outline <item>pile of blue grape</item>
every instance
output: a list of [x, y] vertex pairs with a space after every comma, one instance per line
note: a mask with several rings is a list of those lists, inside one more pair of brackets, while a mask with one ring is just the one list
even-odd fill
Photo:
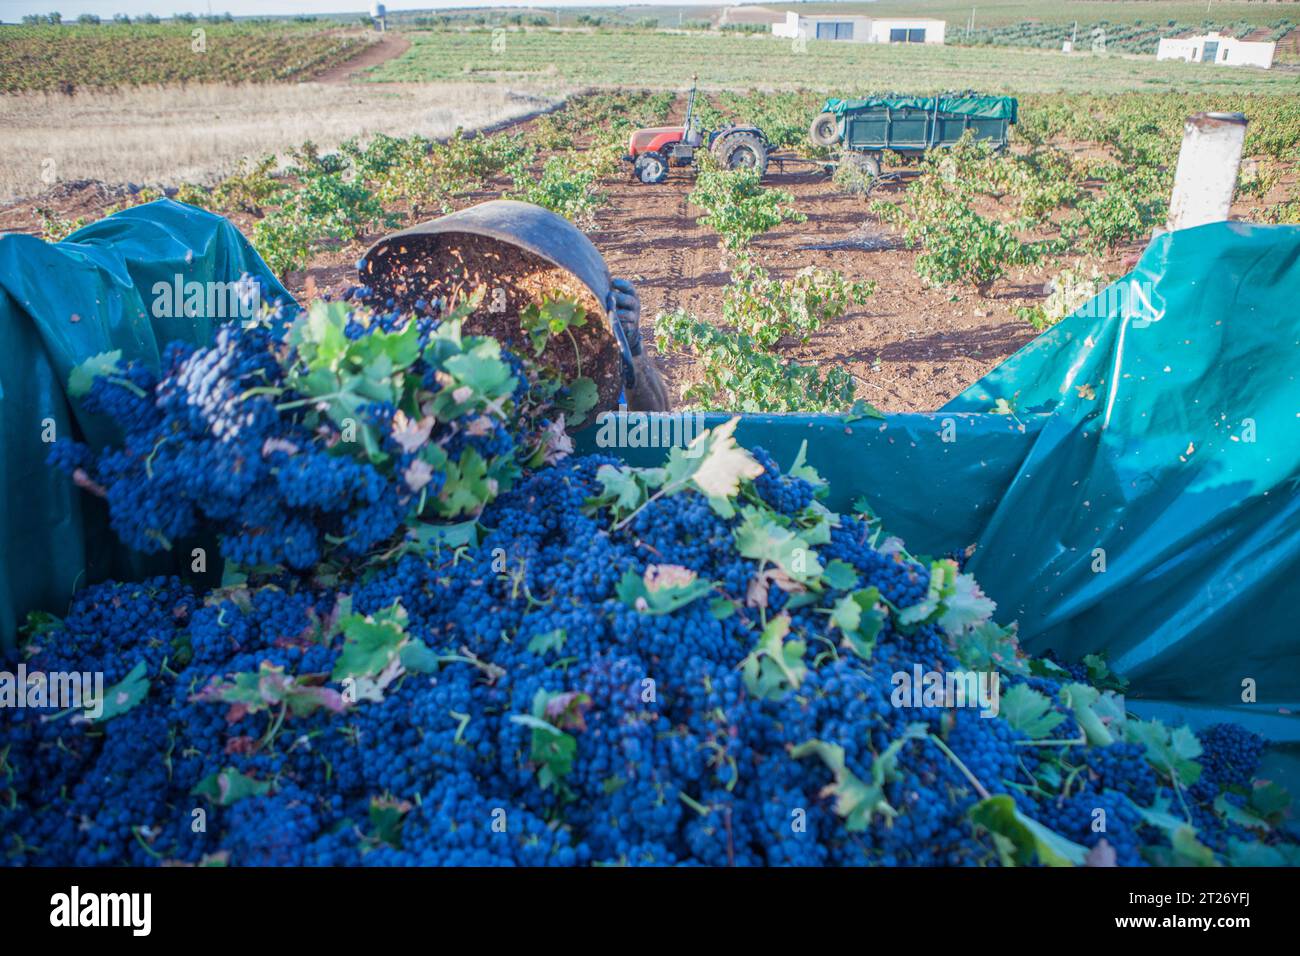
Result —
[[[670, 452], [660, 468], [632, 468], [611, 457], [574, 455], [563, 424], [564, 387], [496, 342], [462, 335], [458, 318], [408, 320], [348, 303], [319, 303], [290, 323], [225, 327], [208, 347], [173, 346], [156, 372], [100, 355], [73, 374], [72, 393], [120, 428], [121, 442], [103, 450], [61, 443], [52, 462], [106, 502], [114, 529], [132, 549], [177, 553], [184, 575], [85, 586], [62, 616], [32, 615], [9, 671], [24, 667], [29, 682], [58, 673], [102, 673], [105, 689], [94, 705], [0, 707], [0, 860], [11, 865], [1163, 865], [1295, 862], [1285, 792], [1256, 778], [1264, 741], [1231, 724], [1197, 733], [1128, 714], [1121, 681], [1098, 657], [1070, 665], [1026, 656], [988, 598], [954, 560], [914, 557], [866, 510], [838, 515], [824, 507], [825, 483], [801, 456], [783, 471], [766, 451], [740, 447], [731, 421]], [[225, 565], [219, 584], [191, 574], [192, 556], [214, 547]]]

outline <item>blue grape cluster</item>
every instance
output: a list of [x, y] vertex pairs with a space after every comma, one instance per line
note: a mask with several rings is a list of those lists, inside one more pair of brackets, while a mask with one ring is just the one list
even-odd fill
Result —
[[[839, 515], [816, 548], [822, 562], [843, 561], [855, 580], [804, 584], [772, 572], [772, 560], [742, 556], [735, 533], [744, 519], [691, 490], [649, 498], [625, 515], [606, 500], [600, 469], [617, 461], [590, 455], [527, 468], [483, 508], [470, 544], [429, 537], [392, 547], [406, 518], [390, 475], [362, 460], [335, 455], [291, 411], [249, 390], [284, 382], [283, 353], [266, 330], [229, 328], [207, 349], [171, 349], [160, 377], [127, 370], [134, 389], [106, 381], [93, 386], [92, 401], [124, 430], [123, 446], [98, 453], [61, 450], [62, 462], [106, 485], [117, 531], [132, 545], [216, 532], [248, 574], [211, 590], [175, 577], [85, 587], [62, 620], [35, 620], [21, 653], [28, 669], [102, 671], [115, 698], [138, 667], [147, 683], [124, 708], [99, 721], [56, 709], [0, 709], [0, 861], [10, 864], [229, 863], [237, 865], [716, 866], [995, 865], [1025, 840], [1029, 819], [1096, 861], [1142, 866], [1171, 846], [1160, 816], [1187, 800], [1198, 833], [1217, 855], [1247, 835], [1214, 807], [1222, 788], [1249, 782], [1263, 742], [1226, 724], [1205, 730], [1202, 782], [1181, 790], [1140, 744], [1081, 745], [1058, 679], [1007, 674], [1004, 689], [1023, 683], [1066, 717], [1043, 744], [1005, 716], [900, 694], [900, 676], [963, 671], [963, 630], [947, 631], [927, 608], [932, 570], [893, 544], [882, 550], [867, 522]], [[782, 473], [768, 454], [754, 453], [764, 473], [740, 487], [745, 506], [781, 529], [814, 519], [818, 484]], [[652, 566], [704, 587], [679, 606], [663, 611], [629, 596]], [[452, 436], [447, 445], [510, 455], [509, 425]], [[858, 609], [876, 625], [849, 641], [843, 602], [874, 587], [888, 604]], [[365, 542], [366, 563], [322, 563], [338, 538]], [[347, 334], [359, 338], [399, 322], [353, 317]], [[396, 411], [379, 403], [359, 413], [389, 423]]]
[[[107, 500], [112, 528], [130, 548], [148, 554], [171, 550], [203, 533], [218, 536], [221, 556], [244, 567], [275, 566], [308, 573], [322, 561], [357, 562], [401, 539], [414, 512], [444, 489], [445, 471], [432, 472], [418, 489], [405, 478], [418, 453], [400, 442], [393, 426], [398, 410], [390, 401], [360, 402], [350, 423], [313, 414], [312, 401], [295, 391], [293, 375], [310, 371], [296, 366], [285, 330], [266, 325], [221, 328], [210, 346], [198, 348], [175, 342], [165, 350], [159, 374], [136, 362], [96, 376], [82, 404], [86, 412], [111, 419], [123, 434], [122, 444], [96, 453], [74, 440], [55, 443], [49, 461]], [[443, 448], [452, 465], [460, 464], [468, 448], [487, 464], [493, 488], [510, 482], [523, 433], [544, 430], [550, 419], [537, 422], [467, 413], [436, 424], [426, 441]], [[360, 307], [347, 313], [342, 333], [355, 341], [377, 332], [396, 333], [414, 321], [422, 349], [438, 324], [434, 317], [410, 318]], [[427, 383], [429, 400], [443, 388], [439, 361], [421, 357], [405, 374]], [[373, 447], [364, 447], [357, 431], [378, 436]]]
[[1237, 725], [1229, 723], [1218, 723], [1205, 728], [1198, 734], [1203, 750], [1199, 760], [1204, 770], [1203, 779], [1218, 787], [1247, 786], [1255, 775], [1265, 749], [1265, 739], [1259, 735], [1252, 733]]
[[756, 447], [752, 451], [753, 457], [765, 469], [754, 481], [754, 490], [773, 510], [786, 515], [795, 515], [814, 502], [816, 488], [804, 478], [783, 475], [772, 456], [764, 448]]

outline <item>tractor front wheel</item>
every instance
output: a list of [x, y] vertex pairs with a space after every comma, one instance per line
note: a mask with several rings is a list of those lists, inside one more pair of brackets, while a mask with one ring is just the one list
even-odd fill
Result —
[[666, 180], [668, 173], [668, 162], [659, 152], [646, 152], [638, 156], [634, 163], [634, 173], [641, 183], [648, 184], [657, 184], [662, 183]]
[[753, 133], [734, 133], [725, 137], [717, 147], [716, 152], [723, 166], [729, 169], [749, 168], [755, 170], [760, 178], [765, 174], [768, 161], [767, 146], [759, 136]]
[[827, 147], [831, 146], [838, 142], [840, 137], [839, 130], [839, 120], [835, 113], [824, 112], [817, 115], [810, 126], [809, 133], [810, 138], [815, 145]]

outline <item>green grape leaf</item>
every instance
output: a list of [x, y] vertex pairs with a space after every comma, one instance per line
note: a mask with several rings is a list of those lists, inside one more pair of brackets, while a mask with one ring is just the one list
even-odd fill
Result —
[[558, 652], [563, 649], [567, 636], [565, 629], [556, 629], [533, 637], [526, 646], [529, 651], [541, 655], [553, 650]]
[[988, 621], [996, 607], [995, 602], [985, 596], [973, 576], [960, 572], [952, 581], [950, 590], [944, 594], [941, 613], [938, 620], [939, 626], [951, 636], [957, 636]]
[[437, 546], [445, 546], [455, 550], [463, 546], [476, 546], [479, 540], [479, 524], [476, 518], [449, 524], [436, 524], [425, 522], [419, 522], [411, 529], [421, 553], [428, 551]]
[[821, 563], [811, 544], [793, 529], [783, 526], [770, 513], [745, 505], [741, 510], [743, 520], [733, 533], [738, 552], [745, 557], [777, 565], [792, 579], [802, 584], [814, 582], [824, 572]]
[[485, 504], [493, 498], [495, 493], [489, 478], [487, 464], [474, 448], [464, 448], [456, 460], [448, 460], [444, 466], [445, 478], [443, 487], [436, 499], [435, 511], [445, 517], [456, 517], [462, 514], [477, 515]]
[[598, 468], [596, 476], [603, 489], [603, 494], [597, 498], [591, 499], [593, 503], [612, 507], [616, 515], [628, 513], [640, 506], [645, 499], [646, 493], [636, 471], [615, 465], [605, 464]]
[[283, 667], [263, 662], [257, 672], [240, 672], [232, 675], [228, 681], [210, 683], [191, 698], [200, 702], [217, 702], [230, 704], [227, 721], [233, 723], [247, 715], [285, 705], [294, 716], [306, 715], [323, 708], [337, 714], [345, 709], [346, 703], [337, 691], [317, 685], [322, 675], [286, 675]]
[[907, 725], [901, 736], [890, 743], [888, 747], [872, 761], [869, 781], [862, 780], [847, 767], [844, 748], [840, 745], [816, 739], [805, 742], [792, 748], [791, 755], [794, 759], [802, 759], [807, 756], [817, 756], [832, 774], [833, 782], [822, 790], [822, 796], [835, 796], [834, 811], [845, 820], [846, 828], [849, 832], [860, 832], [866, 829], [877, 815], [890, 819], [897, 815], [897, 811], [886, 799], [884, 785], [898, 778], [897, 762], [902, 749], [911, 741], [925, 738], [927, 734], [926, 725], [919, 723]]
[[71, 370], [68, 382], [68, 394], [74, 398], [80, 398], [88, 394], [95, 380], [102, 376], [115, 376], [123, 374], [120, 365], [123, 353], [120, 349], [101, 353], [88, 357]]
[[1102, 695], [1096, 689], [1084, 684], [1070, 683], [1061, 687], [1060, 698], [1063, 704], [1068, 707], [1083, 730], [1088, 744], [1094, 746], [1108, 746], [1116, 739], [1094, 707]]
[[1143, 746], [1147, 760], [1156, 769], [1171, 780], [1175, 780], [1185, 786], [1192, 786], [1200, 777], [1203, 768], [1195, 760], [1202, 754], [1202, 748], [1197, 736], [1185, 725], [1170, 732], [1158, 718], [1148, 721], [1129, 720], [1123, 725], [1124, 740]]
[[1070, 680], [1072, 675], [1067, 669], [1046, 658], [1031, 658], [1028, 663], [1028, 671], [1032, 676], [1047, 677], [1059, 680], [1063, 679]]
[[1161, 830], [1171, 836], [1179, 828], [1186, 825], [1186, 820], [1170, 812], [1171, 808], [1170, 799], [1162, 791], [1153, 802], [1152, 807], [1143, 807], [1133, 803], [1144, 823]]
[[848, 590], [856, 586], [859, 577], [858, 573], [854, 567], [840, 559], [833, 559], [826, 566], [822, 575], [822, 580], [826, 585], [835, 590]]
[[1191, 826], [1184, 823], [1173, 830], [1170, 836], [1170, 845], [1166, 847], [1149, 847], [1144, 851], [1157, 866], [1184, 867], [1216, 867], [1220, 865], [1212, 849], [1206, 846], [1197, 839], [1196, 830]]
[[682, 567], [673, 565], [649, 565], [641, 576], [629, 568], [625, 573], [616, 588], [619, 598], [626, 605], [642, 613], [657, 615], [668, 614], [710, 593], [714, 588], [714, 583], [706, 579], [697, 578], [694, 572]]
[[742, 672], [745, 684], [750, 693], [762, 699], [776, 699], [799, 687], [807, 673], [807, 667], [802, 659], [807, 646], [803, 640], [784, 640], [790, 632], [790, 619], [788, 614], [782, 613], [767, 622], [754, 648], [742, 663]]
[[404, 611], [400, 611], [400, 604], [394, 604], [400, 613], [390, 615], [386, 612], [368, 617], [355, 614], [340, 622], [345, 638], [344, 647], [337, 660], [331, 678], [336, 681], [349, 677], [373, 677], [381, 674], [398, 655], [406, 640]]
[[815, 469], [806, 462], [807, 441], [803, 440], [795, 460], [786, 472], [786, 476], [793, 479], [801, 479], [806, 481], [818, 490], [825, 488], [828, 484]]
[[1112, 672], [1104, 654], [1090, 654], [1083, 657], [1083, 662], [1087, 669], [1089, 683], [1101, 690], [1112, 690], [1122, 693], [1127, 690], [1128, 681]]
[[1237, 806], [1226, 799], [1226, 794], [1220, 793], [1215, 799], [1213, 803], [1214, 810], [1227, 822], [1246, 828], [1266, 833], [1273, 829], [1269, 823], [1250, 809]]
[[1292, 798], [1286, 789], [1275, 783], [1264, 781], [1255, 781], [1250, 794], [1249, 805], [1252, 811], [1274, 826], [1279, 826], [1287, 815], [1292, 803]]
[[[456, 384], [447, 386], [453, 393], [459, 386], [467, 386], [474, 391], [474, 398], [482, 399], [511, 391], [505, 387], [513, 381], [510, 368], [499, 356], [499, 349], [489, 348], [479, 345], [471, 350], [446, 358], [442, 367], [456, 379]], [[455, 402], [459, 405], [468, 404], [468, 399], [457, 398]]]
[[582, 710], [591, 703], [587, 695], [568, 693], [553, 693], [541, 687], [533, 697], [531, 714], [510, 715], [510, 721], [532, 729], [530, 760], [537, 768], [538, 781], [543, 790], [554, 788], [564, 796], [569, 796], [562, 779], [571, 771], [577, 751], [577, 739], [555, 724], [556, 719], [569, 726], [582, 727]]
[[1235, 867], [1293, 867], [1300, 866], [1300, 845], [1282, 843], [1272, 846], [1253, 841], [1249, 842], [1229, 837], [1227, 855], [1229, 865]]
[[1055, 867], [1084, 865], [1087, 855], [1086, 848], [1065, 838], [1020, 812], [1011, 796], [1000, 794], [985, 799], [974, 805], [968, 813], [971, 823], [1004, 840], [995, 841], [1005, 864], [1023, 866], [1037, 863]]
[[206, 777], [197, 783], [190, 791], [192, 795], [206, 797], [219, 806], [228, 806], [248, 796], [261, 796], [269, 793], [272, 785], [270, 781], [259, 781], [242, 773], [230, 766]]
[[150, 684], [146, 676], [146, 663], [140, 660], [122, 680], [104, 690], [101, 711], [98, 716], [90, 719], [96, 722], [105, 722], [130, 710], [142, 701], [149, 692]]
[[737, 444], [734, 438], [734, 431], [740, 419], [735, 417], [728, 421], [698, 435], [686, 449], [676, 446], [671, 449], [666, 469], [666, 487], [677, 488], [689, 483], [709, 498], [728, 499], [737, 495], [741, 480], [751, 480], [762, 474], [763, 469], [748, 451]]
[[999, 714], [1015, 729], [1025, 733], [1030, 739], [1037, 740], [1049, 738], [1053, 730], [1066, 719], [1065, 715], [1055, 710], [1050, 699], [1046, 695], [1034, 690], [1026, 684], [1017, 684], [1002, 693]]
[[1009, 674], [1023, 676], [1030, 672], [1030, 667], [1021, 655], [1015, 622], [1005, 627], [999, 625], [992, 621], [987, 621], [951, 639], [951, 643], [956, 657], [968, 670], [987, 671], [998, 669]]
[[839, 599], [831, 611], [831, 623], [843, 633], [843, 643], [862, 659], [870, 660], [876, 639], [886, 621], [886, 614], [879, 608], [880, 596], [879, 590], [874, 586], [858, 590]]
[[596, 383], [586, 376], [581, 376], [569, 383], [567, 396], [555, 399], [556, 406], [566, 412], [566, 424], [570, 429], [584, 424], [590, 411], [595, 408], [599, 400], [599, 395]]
[[717, 620], [724, 620], [732, 616], [737, 613], [737, 606], [735, 602], [727, 598], [721, 597], [716, 597], [710, 603], [710, 611], [713, 617]]
[[371, 800], [368, 814], [372, 832], [371, 836], [375, 841], [383, 843], [395, 848], [401, 848], [401, 831], [405, 815], [412, 808], [408, 801], [401, 801], [385, 798], [374, 797]]
[[398, 652], [398, 657], [403, 669], [409, 672], [432, 674], [438, 671], [440, 664], [439, 658], [428, 646], [423, 640], [412, 638], [401, 645]]

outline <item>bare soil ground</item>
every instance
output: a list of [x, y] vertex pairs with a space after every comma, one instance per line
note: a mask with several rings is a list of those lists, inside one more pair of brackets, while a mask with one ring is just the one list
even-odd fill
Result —
[[[1014, 285], [984, 301], [973, 295], [924, 289], [913, 269], [914, 252], [901, 248], [891, 228], [876, 221], [862, 198], [843, 194], [821, 172], [793, 169], [771, 174], [766, 181], [795, 195], [795, 207], [809, 218], [803, 224], [785, 224], [753, 242], [760, 259], [777, 277], [787, 278], [808, 265], [840, 270], [853, 279], [875, 279], [877, 290], [866, 303], [819, 331], [806, 346], [790, 346], [783, 353], [805, 364], [833, 362], [847, 368], [861, 382], [860, 396], [886, 411], [915, 411], [935, 409], [1033, 337], [1032, 329], [1014, 318], [1013, 307], [1025, 300]], [[675, 170], [667, 183], [657, 187], [622, 182], [611, 187], [612, 200], [599, 217], [602, 228], [592, 236], [615, 274], [633, 279], [640, 292], [648, 322], [660, 310], [684, 308], [702, 316], [719, 316], [728, 276], [713, 232], [696, 224], [698, 213], [686, 201], [692, 178], [689, 170]], [[667, 355], [659, 358], [670, 388], [676, 396], [695, 379], [690, 357]]]
[[[790, 191], [807, 222], [780, 226], [753, 242], [761, 260], [777, 278], [788, 278], [805, 266], [834, 267], [854, 279], [875, 279], [877, 289], [867, 302], [819, 331], [806, 346], [792, 344], [781, 351], [804, 364], [833, 363], [847, 368], [860, 382], [859, 395], [886, 412], [926, 411], [936, 409], [1036, 336], [1034, 330], [1016, 316], [1016, 308], [1043, 299], [1047, 281], [1069, 263], [1059, 259], [1032, 270], [1020, 270], [997, 282], [986, 299], [969, 289], [927, 289], [914, 272], [915, 252], [902, 247], [894, 230], [872, 215], [864, 198], [843, 193], [821, 171], [791, 165], [783, 171], [773, 166], [766, 183]], [[674, 169], [666, 184], [645, 186], [620, 173], [601, 186], [608, 196], [589, 235], [615, 275], [635, 282], [643, 303], [643, 337], [652, 344], [654, 316], [660, 311], [684, 307], [703, 317], [718, 318], [728, 277], [714, 233], [696, 224], [698, 213], [686, 200], [694, 179], [690, 169]], [[39, 231], [34, 206], [47, 206], [63, 217], [93, 219], [122, 198], [100, 183], [63, 184], [39, 198], [0, 208], [0, 231]], [[357, 282], [355, 263], [379, 233], [320, 252], [306, 271], [288, 276], [287, 287], [299, 298], [338, 292]], [[692, 357], [670, 354], [657, 357], [674, 400], [696, 378]], [[1142, 245], [1117, 250], [1096, 265], [1107, 274], [1122, 275]], [[489, 189], [461, 198], [466, 207], [498, 196], [508, 184], [502, 180]], [[897, 198], [907, 185], [906, 180], [877, 187], [871, 198]], [[1250, 219], [1259, 202], [1234, 205], [1234, 217]], [[1292, 171], [1268, 198], [1276, 202], [1290, 186]], [[234, 215], [235, 224], [247, 233], [252, 219]], [[532, 121], [517, 124], [522, 133]], [[1080, 143], [1079, 151], [1096, 147]]]

